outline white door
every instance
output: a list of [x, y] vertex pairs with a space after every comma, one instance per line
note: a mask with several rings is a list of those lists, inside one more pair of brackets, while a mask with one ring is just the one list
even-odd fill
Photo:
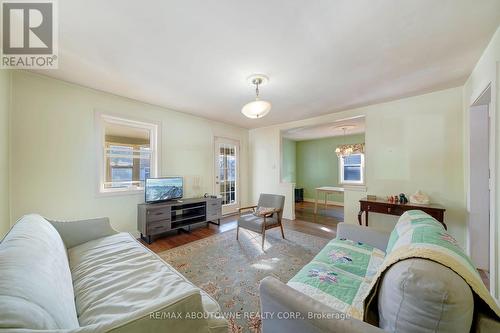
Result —
[[222, 197], [222, 214], [226, 214], [237, 213], [239, 206], [239, 142], [237, 141], [223, 138], [215, 138], [215, 194]]

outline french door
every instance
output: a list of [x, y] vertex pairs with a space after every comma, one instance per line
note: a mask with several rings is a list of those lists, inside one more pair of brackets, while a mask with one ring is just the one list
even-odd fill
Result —
[[237, 212], [239, 205], [239, 141], [215, 137], [215, 194], [222, 197], [222, 214], [229, 214]]

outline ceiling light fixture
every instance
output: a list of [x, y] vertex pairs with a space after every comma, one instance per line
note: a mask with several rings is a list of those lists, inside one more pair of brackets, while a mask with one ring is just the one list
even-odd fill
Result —
[[346, 131], [355, 128], [355, 126], [351, 125], [342, 125], [340, 126], [335, 127], [335, 129], [341, 129], [343, 132], [343, 142], [345, 143], [339, 146], [335, 149], [335, 152], [338, 157], [344, 157], [349, 156], [354, 153], [364, 153], [364, 145], [363, 143], [357, 144], [346, 144]]
[[269, 78], [267, 76], [260, 74], [256, 74], [251, 76], [247, 79], [250, 83], [256, 86], [256, 100], [251, 102], [244, 105], [241, 111], [246, 117], [253, 119], [261, 118], [265, 116], [270, 112], [271, 108], [271, 103], [260, 99], [259, 94], [259, 86], [269, 82]]

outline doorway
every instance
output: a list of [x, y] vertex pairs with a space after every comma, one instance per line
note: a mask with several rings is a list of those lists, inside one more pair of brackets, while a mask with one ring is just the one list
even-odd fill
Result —
[[216, 137], [214, 141], [215, 143], [214, 151], [215, 161], [215, 186], [214, 193], [222, 198], [222, 211], [223, 215], [232, 214], [237, 212], [239, 207], [239, 141], [224, 138]]
[[495, 278], [495, 261], [493, 248], [495, 239], [494, 220], [494, 198], [495, 194], [494, 190], [495, 150], [494, 123], [491, 105], [491, 90], [489, 86], [474, 103], [470, 108], [469, 171], [468, 219], [467, 224], [468, 234], [467, 245], [471, 259], [479, 270], [488, 277], [490, 290], [495, 290], [494, 282]]
[[[351, 189], [364, 186], [364, 154], [365, 132], [365, 120], [364, 116], [359, 116], [321, 124], [281, 130], [281, 164], [280, 175], [282, 184], [290, 184], [294, 193], [293, 207], [296, 219], [334, 227], [345, 220], [344, 209], [344, 198], [345, 188]], [[347, 148], [352, 149], [347, 154]]]

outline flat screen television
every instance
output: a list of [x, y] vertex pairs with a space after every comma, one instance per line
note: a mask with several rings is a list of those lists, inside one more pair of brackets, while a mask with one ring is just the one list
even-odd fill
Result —
[[182, 198], [183, 194], [183, 177], [165, 177], [163, 178], [147, 178], [145, 184], [145, 199], [146, 203], [152, 203], [165, 201]]

